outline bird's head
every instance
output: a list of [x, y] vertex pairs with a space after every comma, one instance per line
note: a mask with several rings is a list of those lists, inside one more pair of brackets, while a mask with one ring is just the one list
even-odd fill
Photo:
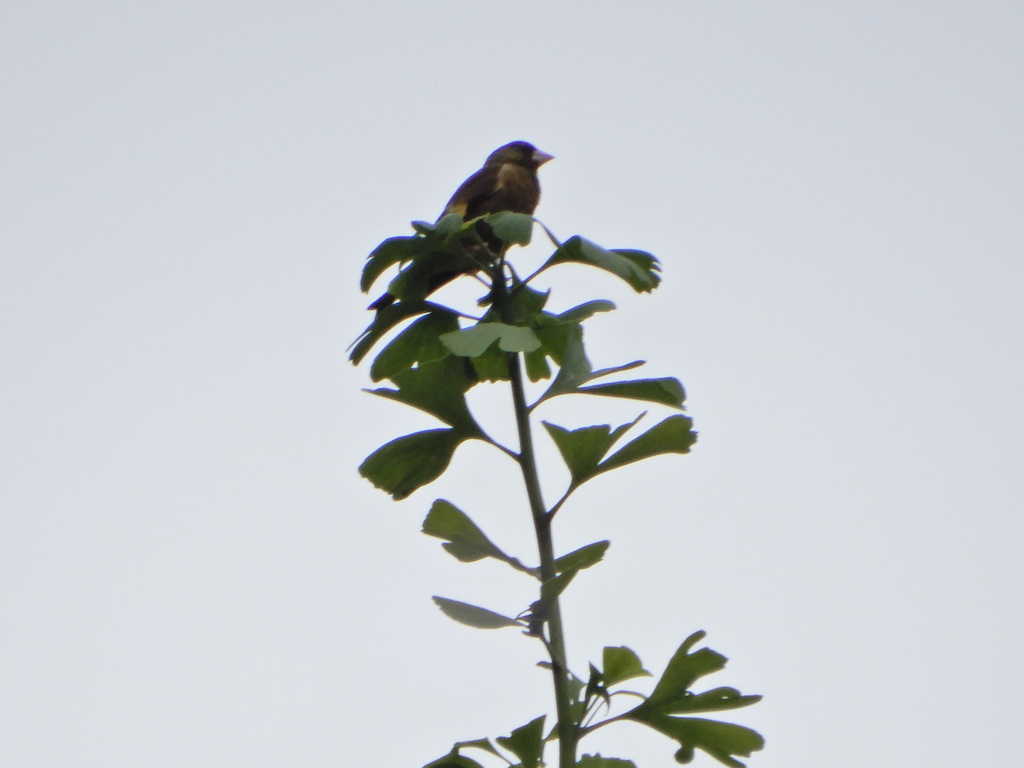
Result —
[[523, 141], [514, 141], [497, 149], [487, 158], [486, 165], [500, 165], [509, 163], [534, 170], [554, 157], [537, 149], [530, 143]]

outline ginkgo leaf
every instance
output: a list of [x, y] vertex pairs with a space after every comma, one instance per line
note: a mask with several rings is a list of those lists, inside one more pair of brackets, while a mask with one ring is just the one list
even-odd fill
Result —
[[508, 627], [521, 627], [521, 623], [514, 619], [482, 607], [438, 596], [431, 598], [445, 614], [457, 622], [476, 628], [487, 629], [494, 629]]

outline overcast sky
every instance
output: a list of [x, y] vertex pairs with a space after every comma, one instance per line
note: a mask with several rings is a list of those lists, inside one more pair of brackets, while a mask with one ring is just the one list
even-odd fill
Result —
[[[700, 439], [691, 456], [659, 458], [595, 480], [561, 511], [555, 537], [560, 552], [610, 537], [607, 561], [576, 579], [564, 602], [571, 664], [582, 673], [604, 645], [630, 645], [658, 672], [682, 639], [699, 628], [730, 665], [706, 682], [766, 696], [757, 706], [723, 715], [762, 731], [768, 746], [747, 764], [759, 768], [1016, 765], [1024, 748], [1024, 399], [1024, 6], [1018, 2], [450, 3], [39, 2], [3, 3], [0, 45], [0, 764], [14, 768], [421, 766], [461, 739], [498, 736], [550, 709], [549, 674], [532, 666], [543, 649], [514, 631], [476, 631], [448, 621], [429, 600], [436, 593], [515, 613], [533, 599], [529, 580], [495, 564], [459, 565], [418, 529], [433, 498], [452, 499], [511, 551], [532, 560], [529, 525], [513, 464], [492, 448], [462, 448], [444, 479], [398, 504], [357, 476], [358, 462], [386, 440], [433, 425], [427, 416], [364, 393], [370, 378], [347, 362], [345, 348], [369, 320], [357, 283], [364, 256], [380, 241], [439, 213], [454, 189], [501, 143], [524, 138], [557, 157], [542, 169], [539, 217], [557, 234], [654, 252], [665, 264], [661, 289], [638, 296], [606, 275], [566, 266], [549, 272], [554, 309], [605, 296], [620, 308], [587, 324], [587, 344], [596, 367], [646, 359], [648, 375], [681, 378]], [[582, 746], [648, 767], [673, 765], [670, 740], [623, 725]], [[584, 398], [548, 404], [540, 417], [569, 426], [630, 421], [642, 407]], [[492, 387], [473, 398], [485, 423], [510, 438], [505, 389]], [[553, 501], [565, 476], [552, 460], [544, 489]]]

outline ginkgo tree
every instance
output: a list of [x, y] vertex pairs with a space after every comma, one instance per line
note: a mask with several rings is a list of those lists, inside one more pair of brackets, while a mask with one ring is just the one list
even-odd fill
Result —
[[[397, 267], [387, 289], [394, 301], [379, 309], [351, 349], [351, 362], [359, 365], [376, 346], [387, 341], [370, 363], [370, 379], [391, 384], [370, 391], [435, 416], [442, 426], [397, 437], [373, 452], [359, 467], [361, 474], [398, 501], [443, 475], [459, 445], [472, 440], [487, 442], [506, 455], [524, 483], [537, 549], [535, 559], [506, 553], [466, 513], [449, 500], [435, 499], [423, 522], [423, 532], [442, 541], [443, 549], [462, 562], [496, 559], [537, 582], [537, 599], [513, 616], [447, 597], [434, 597], [439, 609], [456, 621], [480, 629], [514, 628], [539, 642], [554, 687], [554, 722], [542, 715], [502, 736], [456, 742], [448, 753], [425, 768], [479, 768], [488, 754], [518, 768], [545, 766], [545, 747], [557, 741], [558, 768], [629, 768], [631, 760], [580, 753], [582, 740], [595, 731], [614, 724], [633, 723], [648, 726], [677, 742], [675, 760], [688, 764], [699, 749], [728, 766], [744, 767], [738, 759], [764, 747], [762, 737], [750, 728], [700, 715], [748, 706], [761, 699], [729, 687], [693, 690], [700, 679], [725, 667], [726, 657], [700, 644], [706, 633], [697, 630], [683, 641], [648, 694], [635, 690], [636, 679], [651, 676], [632, 648], [605, 646], [602, 657], [581, 668], [567, 657], [560, 601], [576, 575], [601, 561], [610, 543], [600, 540], [559, 556], [551, 534], [555, 520], [576, 489], [600, 475], [653, 456], [688, 453], [697, 439], [690, 418], [684, 414], [684, 388], [675, 377], [623, 379], [621, 375], [644, 364], [640, 361], [594, 370], [584, 348], [583, 324], [596, 314], [613, 310], [613, 303], [599, 298], [558, 313], [546, 310], [551, 291], [536, 286], [554, 265], [573, 263], [610, 272], [638, 292], [649, 292], [660, 284], [660, 264], [653, 255], [639, 250], [605, 249], [577, 235], [561, 243], [544, 227], [555, 249], [537, 270], [521, 279], [508, 258], [512, 248], [529, 244], [536, 221], [529, 215], [505, 212], [468, 221], [451, 214], [432, 224], [413, 222], [414, 234], [386, 239], [368, 257], [360, 284], [364, 292]], [[571, 429], [546, 421], [540, 422], [567, 467], [569, 482], [560, 497], [548, 507], [542, 497], [532, 416], [538, 404], [573, 394], [627, 399], [677, 410], [642, 433], [637, 427], [644, 414], [621, 426], [597, 425]], [[474, 385], [507, 381], [519, 445], [507, 446], [488, 435], [470, 410], [465, 396]], [[463, 274], [482, 280], [486, 292], [472, 314], [428, 300], [437, 287]], [[526, 378], [540, 394], [528, 401]], [[612, 701], [639, 702], [612, 709]], [[488, 244], [503, 243], [497, 252]]]

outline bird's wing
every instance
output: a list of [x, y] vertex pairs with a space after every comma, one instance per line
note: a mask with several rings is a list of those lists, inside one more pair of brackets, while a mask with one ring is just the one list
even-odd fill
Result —
[[[498, 168], [486, 166], [473, 174], [463, 182], [452, 196], [445, 208], [442, 216], [454, 213], [461, 215], [465, 218], [472, 218], [468, 211], [478, 208], [481, 202], [485, 200], [494, 193], [498, 179]], [[481, 215], [477, 213], [473, 215]]]
[[512, 163], [505, 163], [500, 165], [486, 166], [474, 174], [461, 185], [447, 205], [443, 214], [458, 213], [468, 220], [482, 215], [504, 211], [532, 214], [539, 200], [539, 187], [534, 171]]

